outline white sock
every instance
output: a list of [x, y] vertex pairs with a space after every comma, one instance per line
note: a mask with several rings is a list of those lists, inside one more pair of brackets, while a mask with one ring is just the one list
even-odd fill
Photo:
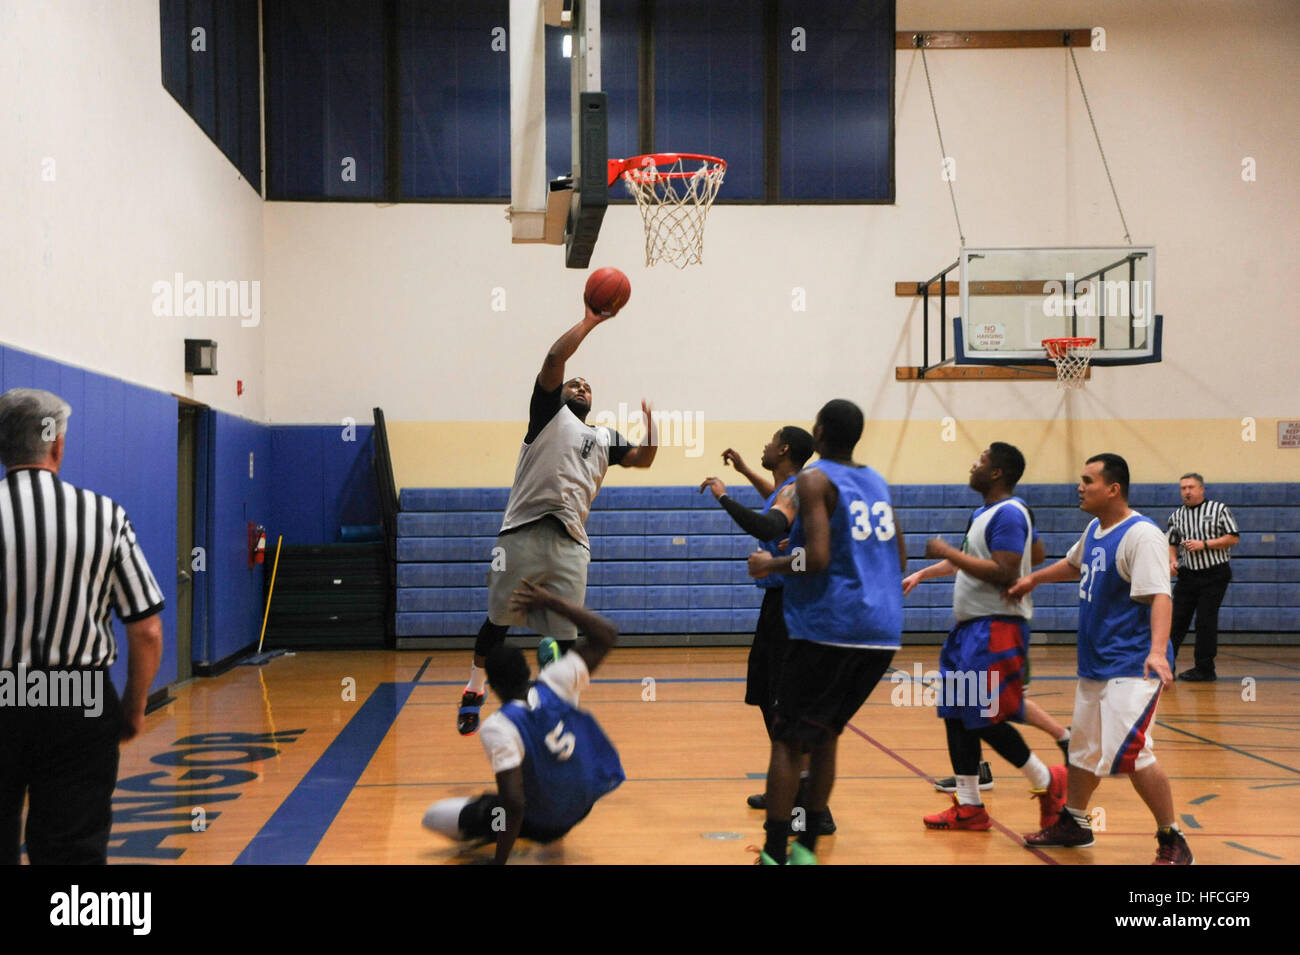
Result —
[[1029, 760], [1020, 768], [1030, 783], [1031, 790], [1046, 790], [1050, 784], [1051, 778], [1050, 771], [1040, 758], [1031, 753]]
[[425, 828], [456, 840], [463, 840], [467, 837], [461, 832], [458, 822], [461, 811], [471, 801], [469, 797], [456, 797], [438, 801], [428, 807], [421, 822]]
[[1057, 738], [1057, 742], [1068, 742], [1071, 738], [1071, 730], [1067, 727], [1063, 732], [1063, 734]]
[[466, 689], [477, 694], [483, 694], [487, 683], [487, 679], [485, 670], [479, 668], [472, 663], [469, 681], [466, 686]]
[[983, 805], [979, 793], [979, 775], [956, 775], [957, 802], [962, 805]]
[[1085, 829], [1091, 829], [1091, 823], [1087, 811], [1075, 809], [1067, 806], [1066, 809], [1074, 819], [1078, 825]]

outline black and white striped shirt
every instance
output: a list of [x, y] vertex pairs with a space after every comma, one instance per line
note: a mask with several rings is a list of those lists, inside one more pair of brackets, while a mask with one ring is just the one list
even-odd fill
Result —
[[1170, 517], [1168, 523], [1168, 538], [1171, 545], [1179, 546], [1179, 562], [1181, 567], [1192, 571], [1205, 570], [1228, 563], [1232, 549], [1189, 551], [1181, 545], [1188, 540], [1204, 541], [1218, 538], [1228, 534], [1239, 535], [1238, 525], [1226, 504], [1205, 500], [1195, 507], [1181, 506]]
[[67, 484], [47, 469], [21, 468], [10, 470], [0, 484], [0, 669], [15, 669], [19, 664], [35, 669], [108, 666], [118, 654], [110, 615], [114, 609], [127, 624], [160, 612], [164, 600], [123, 508], [105, 496]]

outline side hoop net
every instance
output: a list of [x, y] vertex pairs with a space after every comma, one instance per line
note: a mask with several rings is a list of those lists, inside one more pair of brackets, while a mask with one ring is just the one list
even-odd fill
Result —
[[1065, 390], [1076, 390], [1084, 387], [1085, 375], [1095, 348], [1096, 338], [1067, 338], [1045, 338], [1041, 343], [1056, 368], [1059, 388]]
[[705, 155], [667, 153], [638, 156], [623, 160], [609, 160], [609, 185], [621, 178], [640, 209], [646, 231], [646, 266], [667, 261], [679, 268], [702, 263], [704, 223], [711, 205], [722, 183], [727, 163], [723, 160]]

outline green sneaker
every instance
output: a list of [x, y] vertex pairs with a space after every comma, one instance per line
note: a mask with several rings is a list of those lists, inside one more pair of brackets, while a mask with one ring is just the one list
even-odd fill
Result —
[[539, 669], [543, 668], [556, 661], [560, 655], [560, 648], [558, 643], [554, 638], [548, 637], [544, 637], [539, 643], [537, 650], [537, 660], [539, 665]]
[[764, 851], [760, 850], [758, 858], [755, 864], [760, 865], [778, 865], [778, 863], [769, 855]]
[[789, 847], [788, 852], [787, 865], [817, 865], [819, 864], [814, 853], [799, 842], [795, 840]]

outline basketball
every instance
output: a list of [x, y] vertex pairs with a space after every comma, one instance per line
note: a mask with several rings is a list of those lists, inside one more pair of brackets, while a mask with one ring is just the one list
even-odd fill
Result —
[[602, 267], [591, 274], [586, 283], [584, 294], [584, 302], [595, 312], [610, 315], [616, 314], [629, 300], [631, 291], [629, 278], [620, 270], [612, 267]]

